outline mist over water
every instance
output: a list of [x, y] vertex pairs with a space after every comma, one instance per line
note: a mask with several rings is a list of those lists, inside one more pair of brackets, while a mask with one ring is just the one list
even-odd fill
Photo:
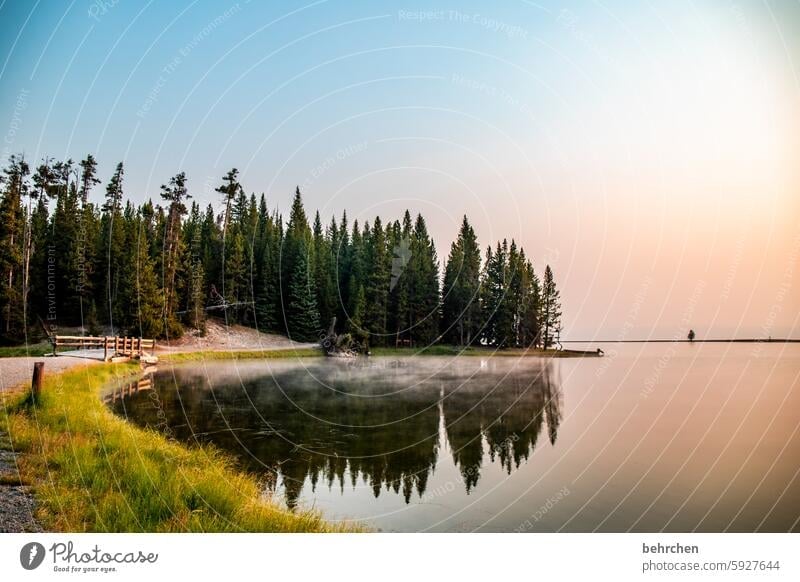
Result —
[[110, 404], [118, 414], [186, 443], [210, 443], [235, 455], [242, 468], [262, 478], [266, 489], [289, 507], [316, 507], [329, 519], [358, 519], [377, 529], [393, 531], [711, 531], [798, 530], [800, 486], [794, 477], [800, 450], [797, 428], [800, 423], [799, 346], [660, 346], [608, 346], [606, 358], [568, 359], [451, 357], [271, 360], [208, 363], [161, 368], [146, 381], [116, 389]]

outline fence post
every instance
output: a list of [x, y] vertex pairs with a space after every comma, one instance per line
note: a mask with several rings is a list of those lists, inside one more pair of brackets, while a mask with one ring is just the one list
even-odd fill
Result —
[[44, 362], [35, 362], [34, 364], [31, 388], [32, 399], [34, 403], [39, 402], [44, 373]]

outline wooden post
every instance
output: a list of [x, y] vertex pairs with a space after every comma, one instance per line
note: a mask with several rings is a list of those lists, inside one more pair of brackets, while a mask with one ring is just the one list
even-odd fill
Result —
[[104, 362], [108, 362], [108, 339], [110, 339], [106, 336], [104, 336], [104, 343], [103, 341], [104, 347]]
[[35, 362], [34, 365], [32, 378], [31, 391], [34, 403], [38, 402], [41, 394], [41, 390], [44, 374], [44, 362]]

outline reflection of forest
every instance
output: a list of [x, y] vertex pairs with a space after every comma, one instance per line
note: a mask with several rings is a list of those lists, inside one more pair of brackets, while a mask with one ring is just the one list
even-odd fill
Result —
[[441, 446], [440, 423], [444, 425], [447, 440], [468, 492], [478, 481], [483, 461], [499, 462], [509, 473], [531, 454], [545, 425], [550, 442], [554, 444], [561, 415], [560, 391], [549, 364], [496, 364], [492, 361], [468, 365], [448, 365], [436, 370], [412, 368], [325, 363], [239, 376], [234, 369], [222, 376], [180, 368], [153, 376], [154, 390], [140, 390], [112, 403], [114, 410], [140, 424], [171, 432], [178, 440], [208, 442], [236, 454], [249, 469], [266, 475], [272, 488], [280, 476], [290, 507], [295, 504], [307, 477], [314, 488], [321, 481], [344, 488], [346, 480], [354, 485], [360, 477], [373, 488], [376, 498], [383, 488], [402, 494], [407, 503], [415, 490], [421, 497]]

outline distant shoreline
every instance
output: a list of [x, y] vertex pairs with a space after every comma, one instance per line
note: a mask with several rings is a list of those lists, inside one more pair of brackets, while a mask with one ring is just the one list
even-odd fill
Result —
[[589, 340], [562, 340], [560, 344], [575, 343], [593, 344], [598, 343], [800, 343], [800, 339], [774, 338], [745, 338], [741, 339], [735, 338], [729, 339], [696, 339], [691, 342], [687, 339], [645, 339], [623, 340], [599, 340], [595, 339]]

